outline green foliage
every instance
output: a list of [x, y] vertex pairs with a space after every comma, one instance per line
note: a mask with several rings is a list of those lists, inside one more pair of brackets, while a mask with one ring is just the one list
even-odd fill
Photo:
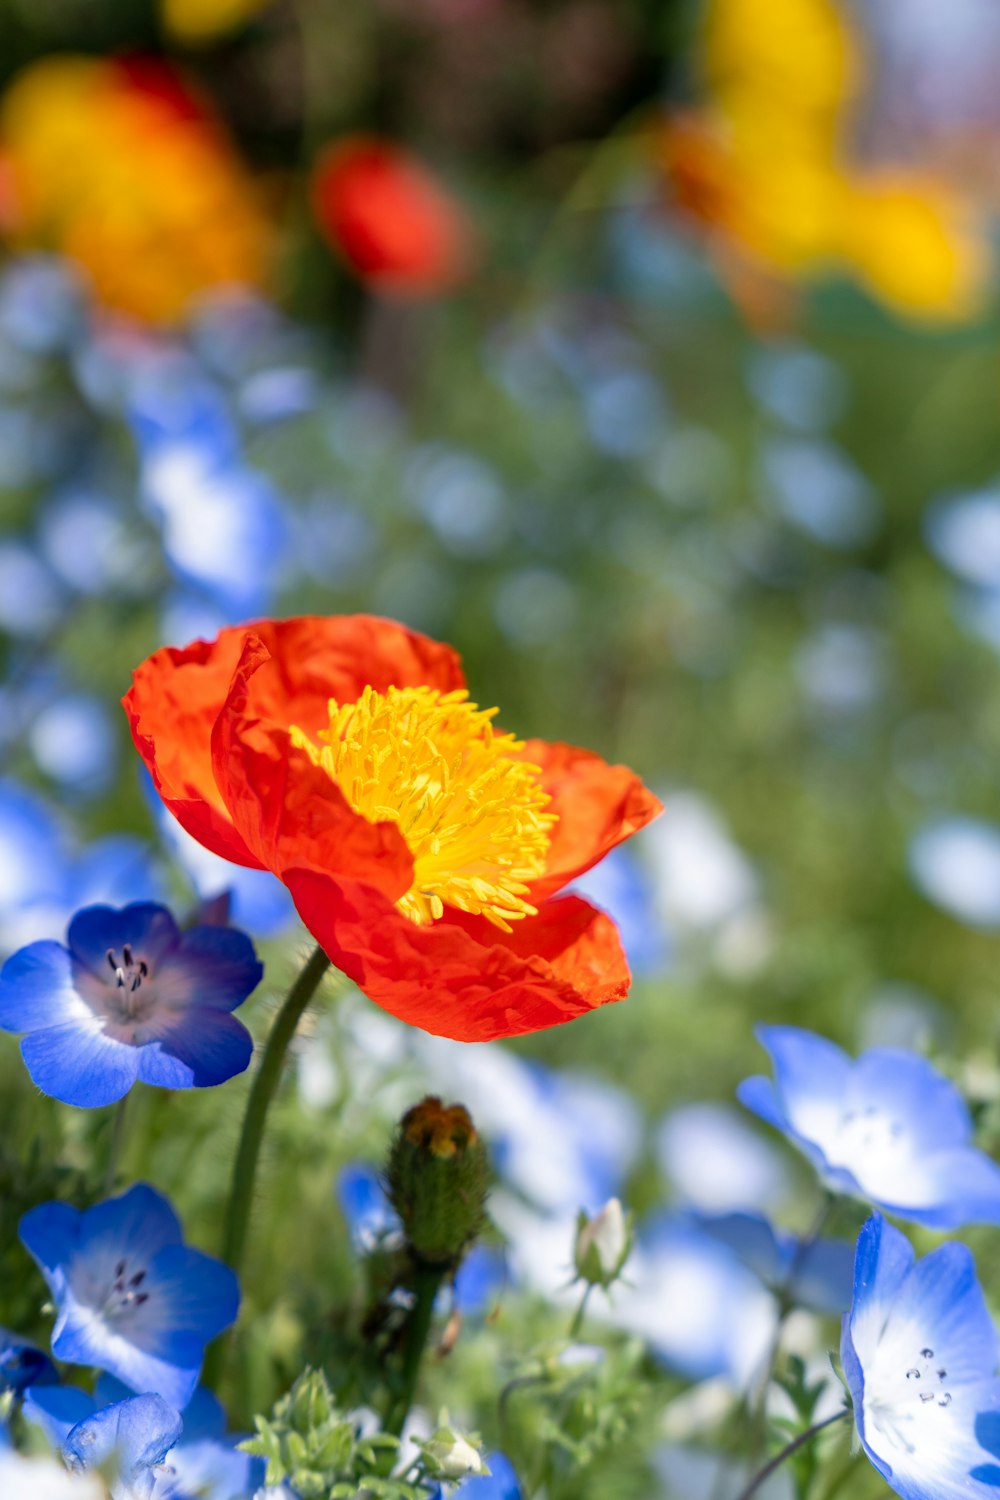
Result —
[[383, 1433], [359, 1436], [357, 1420], [337, 1407], [324, 1373], [308, 1369], [298, 1378], [290, 1391], [277, 1402], [270, 1417], [256, 1417], [257, 1435], [243, 1443], [244, 1450], [265, 1458], [268, 1484], [287, 1482], [303, 1500], [350, 1500], [362, 1494], [384, 1500], [417, 1500], [427, 1492], [419, 1477], [415, 1484], [389, 1475], [398, 1457], [399, 1439]]
[[626, 1341], [613, 1348], [553, 1344], [538, 1351], [520, 1365], [500, 1396], [504, 1449], [511, 1454], [518, 1472], [528, 1476], [527, 1493], [543, 1487], [550, 1500], [578, 1500], [586, 1491], [584, 1475], [608, 1461], [614, 1466], [618, 1457], [636, 1437], [655, 1400], [643, 1347], [638, 1341]]

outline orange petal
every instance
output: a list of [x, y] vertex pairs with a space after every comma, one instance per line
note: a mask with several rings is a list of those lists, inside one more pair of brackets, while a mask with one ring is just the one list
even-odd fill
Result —
[[276, 669], [260, 676], [254, 686], [254, 712], [282, 726], [297, 724], [308, 732], [327, 726], [327, 700], [354, 701], [368, 683], [384, 692], [389, 685], [416, 686], [425, 683], [446, 692], [465, 686], [460, 660], [452, 649], [390, 620], [360, 615], [336, 617], [305, 616], [225, 629], [214, 642], [197, 641], [182, 649], [164, 648], [143, 662], [133, 674], [133, 685], [123, 700], [135, 743], [165, 804], [199, 843], [230, 860], [255, 867], [261, 863], [238, 832], [214, 777], [211, 743], [213, 727], [227, 697], [246, 639], [252, 631], [269, 650]]
[[532, 886], [531, 899], [536, 902], [545, 900], [595, 864], [613, 848], [647, 824], [663, 810], [661, 802], [628, 767], [608, 764], [596, 754], [564, 743], [529, 740], [521, 755], [542, 768], [542, 784], [553, 799], [549, 809], [559, 817], [552, 831], [545, 875]]
[[212, 745], [216, 780], [234, 825], [261, 863], [282, 877], [289, 866], [369, 881], [395, 902], [409, 889], [413, 879], [413, 861], [404, 839], [393, 822], [371, 823], [353, 810], [329, 775], [313, 765], [305, 752], [292, 746], [286, 724], [274, 722], [259, 710], [261, 704], [282, 701], [274, 686], [282, 677], [283, 663], [274, 657], [259, 637], [250, 633], [213, 732]]
[[226, 695], [241, 648], [243, 630], [227, 630], [213, 643], [198, 640], [184, 649], [162, 648], [135, 669], [132, 686], [122, 700], [137, 749], [151, 775], [162, 800], [186, 830], [205, 847], [231, 861], [253, 867], [261, 867], [235, 829], [215, 781], [211, 758], [211, 731]]
[[338, 881], [311, 872], [292, 870], [285, 877], [301, 918], [332, 960], [380, 1007], [407, 1023], [437, 1035], [464, 1041], [482, 1041], [525, 1034], [563, 1023], [627, 994], [631, 979], [614, 922], [576, 895], [545, 903], [536, 917], [517, 923], [513, 934], [500, 934], [481, 918], [450, 916], [425, 927], [407, 920], [382, 893], [363, 883]]

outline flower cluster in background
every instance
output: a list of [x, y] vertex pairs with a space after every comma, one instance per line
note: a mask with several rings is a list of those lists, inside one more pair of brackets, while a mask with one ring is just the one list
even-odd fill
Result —
[[[15, 1500], [607, 1500], [987, 1498], [1000, 1487], [996, 1245], [1000, 1216], [1000, 1074], [994, 1049], [1000, 892], [1000, 471], [995, 246], [1000, 28], [987, 0], [708, 0], [664, 9], [593, 0], [386, 0], [353, 9], [318, 0], [110, 0], [35, 6], [0, 1], [0, 1493]], [[817, 1432], [751, 1491], [770, 1459], [814, 1427]]]

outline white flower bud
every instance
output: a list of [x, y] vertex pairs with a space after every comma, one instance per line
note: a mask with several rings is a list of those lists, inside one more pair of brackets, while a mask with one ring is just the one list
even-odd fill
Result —
[[631, 1226], [618, 1199], [613, 1197], [592, 1218], [581, 1212], [578, 1220], [574, 1256], [574, 1262], [579, 1277], [594, 1285], [609, 1286], [618, 1276], [631, 1249]]
[[422, 1446], [423, 1455], [434, 1477], [439, 1479], [450, 1480], [487, 1476], [490, 1472], [474, 1442], [446, 1426], [440, 1426]]

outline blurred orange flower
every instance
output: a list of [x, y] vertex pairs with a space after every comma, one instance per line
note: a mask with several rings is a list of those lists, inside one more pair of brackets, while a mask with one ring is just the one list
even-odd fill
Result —
[[741, 270], [728, 276], [731, 287], [741, 286], [748, 266], [779, 277], [815, 277], [846, 269], [887, 305], [912, 318], [954, 320], [974, 313], [986, 284], [987, 252], [968, 205], [931, 173], [902, 167], [886, 172], [852, 160], [848, 148], [852, 110], [863, 81], [864, 61], [858, 39], [833, 0], [709, 0], [704, 23], [702, 58], [708, 103], [702, 109], [675, 113], [655, 136], [655, 152], [671, 183], [678, 206], [709, 229], [725, 275], [734, 271], [734, 255], [742, 258]]
[[160, 0], [160, 11], [165, 29], [171, 36], [188, 45], [207, 43], [239, 27], [268, 4], [270, 0]]
[[249, 176], [216, 118], [170, 66], [150, 58], [108, 59], [60, 56], [43, 59], [17, 76], [0, 105], [0, 149], [4, 164], [4, 230], [17, 246], [58, 250], [77, 262], [91, 280], [99, 302], [148, 322], [164, 323], [179, 319], [197, 294], [225, 285], [260, 286], [265, 276], [271, 235]]
[[415, 157], [389, 141], [367, 136], [350, 136], [330, 146], [319, 158], [312, 174], [312, 199], [315, 217], [325, 237], [361, 277], [380, 292], [403, 297], [424, 297], [445, 291], [465, 277], [473, 259], [473, 236], [470, 224], [457, 202]]
[[193, 837], [224, 859], [274, 872], [289, 888], [301, 918], [334, 963], [383, 1009], [432, 1033], [470, 1041], [522, 1034], [564, 1022], [628, 993], [630, 974], [611, 918], [563, 889], [661, 810], [635, 773], [567, 744], [517, 740], [493, 727], [493, 714], [469, 702], [460, 660], [451, 649], [385, 618], [354, 616], [294, 618], [226, 629], [216, 640], [160, 650], [139, 666], [124, 702], [135, 743], [164, 802]]

